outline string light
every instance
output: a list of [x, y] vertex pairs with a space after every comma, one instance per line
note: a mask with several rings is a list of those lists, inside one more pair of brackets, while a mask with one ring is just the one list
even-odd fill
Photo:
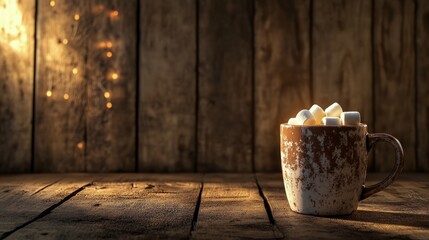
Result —
[[113, 17], [117, 17], [119, 14], [120, 13], [116, 10], [112, 11], [111, 10], [110, 16]]
[[116, 80], [116, 79], [120, 78], [119, 77], [118, 73], [112, 73], [111, 78], [112, 76], [112, 79]]
[[[105, 50], [105, 57], [109, 58], [113, 57], [113, 52], [109, 49], [113, 49], [113, 42], [109, 41], [98, 42], [98, 47]], [[112, 109], [113, 105], [111, 101], [111, 93], [105, 90], [103, 94], [105, 99], [107, 99], [105, 106], [108, 109]], [[119, 10], [111, 10], [108, 14], [112, 17], [119, 17]], [[79, 141], [76, 146], [78, 149], [83, 150], [85, 146], [85, 141]], [[70, 42], [67, 38], [62, 38], [64, 39], [59, 38], [57, 42], [66, 45]], [[119, 79], [119, 74], [116, 72], [111, 73], [110, 78], [114, 80]], [[76, 11], [73, 16], [74, 21], [79, 21], [81, 16]], [[79, 68], [76, 67], [72, 68], [72, 75], [78, 75], [78, 69]], [[102, 5], [96, 5], [97, 11], [104, 11], [104, 6]], [[53, 97], [53, 92], [49, 89], [46, 93], [46, 97]], [[70, 95], [66, 92], [63, 95], [64, 100], [70, 100]], [[55, 0], [50, 0], [50, 6], [53, 7], [57, 4]]]
[[111, 102], [107, 102], [106, 104], [106, 108], [111, 109], [112, 107], [112, 103]]
[[82, 141], [78, 143], [77, 144], [77, 148], [81, 150], [84, 148], [84, 142]]

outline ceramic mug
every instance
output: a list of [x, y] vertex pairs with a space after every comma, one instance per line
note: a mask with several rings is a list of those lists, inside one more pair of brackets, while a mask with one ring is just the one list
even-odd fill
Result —
[[[285, 124], [281, 124], [280, 129], [281, 157], [283, 178], [288, 201], [291, 209], [297, 213], [316, 215], [345, 215], [350, 214], [357, 209], [358, 202], [382, 190], [392, 183], [402, 170], [404, 162], [404, 155], [403, 150], [398, 140], [392, 136], [384, 133], [368, 134], [366, 124], [354, 126], [301, 126]], [[367, 169], [368, 153], [377, 141], [386, 141], [395, 148], [395, 166], [389, 176], [379, 183], [368, 187], [364, 185]]]

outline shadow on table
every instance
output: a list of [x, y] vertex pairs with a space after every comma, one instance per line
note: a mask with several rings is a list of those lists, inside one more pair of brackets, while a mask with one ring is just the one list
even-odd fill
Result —
[[383, 224], [403, 225], [404, 226], [421, 227], [429, 229], [429, 215], [423, 214], [402, 213], [392, 212], [375, 211], [361, 210], [357, 210], [356, 212], [349, 216], [336, 217], [339, 219], [362, 222], [369, 222]]

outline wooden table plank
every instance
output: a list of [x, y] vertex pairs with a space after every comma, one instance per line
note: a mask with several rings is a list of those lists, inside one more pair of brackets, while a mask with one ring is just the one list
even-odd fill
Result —
[[169, 172], [186, 171], [190, 172], [195, 170], [196, 152], [196, 74], [195, 70], [196, 62], [196, 50], [197, 46], [196, 39], [196, 0], [163, 0], [157, 1], [141, 0], [140, 60], [140, 78], [139, 141], [139, 170], [147, 172]]
[[204, 185], [199, 214], [197, 224], [195, 229], [192, 233], [192, 238], [199, 239], [237, 239], [241, 238], [252, 239], [266, 239], [281, 238], [282, 236], [269, 221], [262, 199], [258, 192], [258, 188], [255, 182], [253, 174], [209, 174], [204, 176]]
[[[47, 175], [0, 175], [0, 235], [28, 223], [8, 237], [12, 239], [45, 238], [137, 238], [150, 239], [163, 238], [226, 239], [249, 238], [266, 238], [307, 239], [316, 236], [320, 239], [360, 239], [364, 238], [385, 239], [429, 239], [429, 178], [428, 174], [402, 174], [399, 180], [385, 190], [361, 202], [358, 211], [349, 216], [337, 217], [316, 217], [293, 213], [288, 206], [281, 174], [257, 174], [259, 184], [271, 210], [274, 222], [270, 221], [253, 174], [206, 174], [203, 179], [201, 174], [131, 174], [123, 173], [96, 175], [85, 174]], [[383, 178], [387, 174], [369, 174], [367, 184], [372, 184]], [[202, 179], [205, 183], [199, 204], [199, 213], [195, 215], [195, 207], [199, 197]], [[94, 184], [81, 188], [95, 179], [97, 180]]]
[[[318, 217], [298, 214], [291, 211], [288, 205], [281, 174], [258, 174], [258, 179], [264, 193], [268, 200], [273, 211], [274, 218], [280, 229], [288, 239], [308, 239], [309, 237], [318, 236], [318, 239], [343, 239], [347, 238], [352, 239], [366, 238], [377, 239], [389, 239], [393, 238], [402, 239], [427, 239], [429, 236], [429, 210], [428, 205], [429, 197], [428, 183], [429, 185], [429, 176], [419, 180], [407, 178], [407, 176], [401, 176], [399, 180], [385, 190], [361, 202], [359, 206], [358, 211], [350, 216], [338, 217]], [[369, 179], [373, 178], [382, 179], [382, 175], [376, 176], [369, 175]], [[372, 181], [368, 181], [369, 184], [374, 183], [373, 179]], [[412, 190], [409, 189], [413, 186]]]
[[22, 1], [18, 0], [0, 0], [0, 87], [1, 91], [0, 98], [0, 172], [8, 173], [31, 172], [31, 151], [32, 119], [34, 71], [34, 37], [35, 31], [34, 27], [35, 15], [35, 0]]
[[[375, 131], [388, 133], [398, 138], [402, 145], [405, 153], [405, 158], [404, 171], [417, 171], [415, 158], [416, 148], [415, 142], [416, 128], [415, 122], [416, 110], [415, 92], [416, 88], [415, 83], [415, 22], [415, 1], [390, 0], [382, 0], [378, 1], [374, 1], [374, 38], [375, 70], [374, 89]], [[380, 144], [375, 147], [375, 171], [389, 171], [393, 168], [394, 162], [393, 158], [394, 154], [389, 144]], [[406, 122], [411, 122], [405, 127], [397, 122], [403, 123]]]
[[309, 108], [311, 103], [310, 60], [310, 22], [310, 1], [294, 0], [256, 0], [255, 5], [255, 103], [255, 171], [267, 172], [280, 171], [279, 150], [279, 124], [287, 122], [290, 117], [294, 117], [300, 109]]
[[34, 219], [41, 213], [59, 202], [72, 193], [100, 176], [98, 175], [76, 174], [70, 174], [65, 176], [57, 175], [38, 175], [23, 175], [1, 176], [0, 181], [0, 239], [5, 234]]
[[103, 180], [88, 187], [44, 217], [11, 235], [12, 239], [22, 239], [38, 237], [61, 238], [88, 238], [92, 239], [107, 238], [172, 239], [187, 239], [190, 233], [195, 207], [201, 187], [201, 179], [197, 179], [197, 175], [188, 175], [187, 181], [183, 181], [186, 176], [181, 176], [182, 182], [170, 182], [165, 180], [163, 175], [152, 176], [152, 180], [146, 181], [144, 175], [133, 174], [131, 175], [123, 175], [118, 179], [113, 175], [106, 175]]
[[252, 172], [252, 166], [252, 41], [253, 1], [247, 0], [200, 0], [199, 5], [199, 55], [198, 70], [199, 76], [198, 85], [199, 89], [198, 122], [198, 160], [197, 171], [204, 172]]

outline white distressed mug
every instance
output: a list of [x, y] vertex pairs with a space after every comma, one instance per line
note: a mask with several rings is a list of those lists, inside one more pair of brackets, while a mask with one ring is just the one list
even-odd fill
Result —
[[[345, 215], [350, 214], [358, 208], [358, 202], [382, 190], [392, 183], [402, 170], [404, 162], [404, 154], [401, 145], [397, 139], [390, 135], [383, 133], [367, 134], [367, 125], [363, 124], [356, 126], [301, 126], [285, 124], [281, 124], [280, 129], [281, 158], [283, 177], [287, 198], [291, 209], [297, 213], [316, 215]], [[365, 188], [364, 182], [366, 177], [368, 157], [368, 153], [374, 144], [379, 141], [386, 141], [395, 148], [395, 166], [389, 176], [379, 183]]]

